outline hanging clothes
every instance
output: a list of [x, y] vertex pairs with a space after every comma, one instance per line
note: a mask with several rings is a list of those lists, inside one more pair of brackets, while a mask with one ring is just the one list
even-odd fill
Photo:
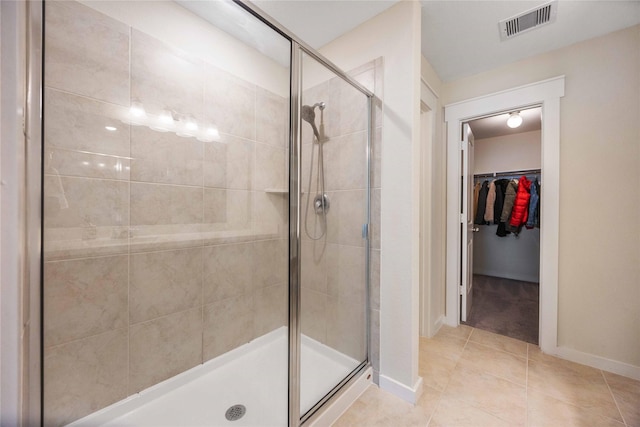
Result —
[[490, 224], [494, 219], [494, 208], [496, 197], [496, 189], [495, 180], [489, 184], [489, 188], [487, 198], [484, 219], [487, 224]]
[[484, 217], [489, 187], [489, 182], [485, 180], [482, 184], [482, 186], [480, 190], [478, 199], [476, 215], [475, 214], [474, 224], [481, 225], [485, 225]]
[[518, 184], [516, 180], [509, 180], [506, 188], [503, 209], [501, 213], [500, 220], [496, 234], [501, 237], [505, 236], [511, 231], [507, 227], [507, 223], [509, 222], [513, 206], [516, 198], [517, 188]]
[[540, 220], [541, 216], [541, 208], [542, 192], [541, 185], [540, 183], [536, 181], [537, 186], [538, 202], [535, 213], [536, 218], [535, 221], [535, 227], [540, 228], [541, 224]]
[[477, 214], [479, 193], [481, 188], [481, 184], [482, 183], [478, 182], [474, 184], [474, 201], [473, 210], [474, 208], [473, 215], [474, 220]]
[[499, 224], [502, 211], [504, 204], [504, 199], [506, 190], [509, 180], [507, 179], [500, 179], [495, 181], [496, 193], [496, 197], [494, 207], [494, 224]]
[[[532, 229], [536, 226], [537, 213], [539, 202], [538, 188], [539, 186], [537, 179], [531, 183], [530, 194], [529, 208], [528, 217], [526, 224], [526, 229]], [[539, 226], [539, 220], [538, 223]]]
[[522, 176], [519, 180], [517, 190], [517, 192], [512, 211], [511, 217], [508, 224], [512, 229], [509, 231], [517, 232], [521, 229], [522, 225], [526, 224], [528, 217], [528, 213], [530, 197], [530, 193], [531, 181], [526, 178], [526, 176]]

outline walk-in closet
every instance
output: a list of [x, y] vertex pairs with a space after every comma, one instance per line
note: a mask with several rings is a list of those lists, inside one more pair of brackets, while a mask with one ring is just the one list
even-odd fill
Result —
[[[466, 323], [472, 326], [532, 343], [538, 344], [540, 263], [540, 195], [542, 191], [541, 150], [541, 109], [537, 107], [475, 120], [469, 123], [474, 138], [473, 147], [473, 224], [473, 302]], [[513, 124], [513, 120], [522, 122], [513, 129], [506, 122]]]

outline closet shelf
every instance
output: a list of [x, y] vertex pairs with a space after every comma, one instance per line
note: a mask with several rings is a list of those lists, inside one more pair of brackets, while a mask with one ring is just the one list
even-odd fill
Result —
[[478, 174], [474, 174], [474, 178], [480, 178], [499, 177], [512, 176], [533, 175], [541, 173], [541, 169], [528, 169], [526, 170], [506, 171], [502, 172], [482, 173]]

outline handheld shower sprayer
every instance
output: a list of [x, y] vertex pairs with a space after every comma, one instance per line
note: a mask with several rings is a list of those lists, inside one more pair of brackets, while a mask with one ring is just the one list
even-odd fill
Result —
[[[326, 102], [319, 102], [310, 106], [305, 104], [301, 108], [301, 118], [310, 124], [317, 143], [318, 155], [317, 162], [316, 183], [318, 194], [313, 198], [314, 208], [317, 215], [316, 221], [320, 220], [320, 227], [321, 231], [319, 237], [309, 232], [308, 227], [308, 215], [311, 202], [311, 188], [314, 165], [314, 144], [311, 145], [311, 158], [309, 172], [309, 181], [308, 185], [304, 224], [305, 232], [310, 239], [315, 240], [320, 240], [326, 233], [326, 215], [330, 205], [328, 196], [325, 192], [324, 171], [323, 153], [324, 131], [323, 126], [322, 113], [326, 106]], [[320, 132], [315, 124], [315, 108], [319, 108], [321, 113]]]
[[321, 141], [320, 134], [316, 126], [315, 121], [315, 108], [318, 107], [321, 111], [325, 109], [327, 103], [323, 102], [317, 102], [313, 106], [303, 105], [301, 109], [301, 115], [302, 119], [309, 123], [311, 126], [314, 134], [319, 143]]

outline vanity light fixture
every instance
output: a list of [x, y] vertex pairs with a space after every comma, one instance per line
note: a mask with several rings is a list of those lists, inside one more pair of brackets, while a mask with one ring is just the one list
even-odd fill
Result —
[[507, 126], [511, 128], [516, 128], [520, 126], [522, 124], [523, 120], [519, 113], [520, 112], [514, 112], [509, 115], [509, 117], [507, 121]]
[[105, 126], [105, 129], [108, 131], [113, 132], [117, 130], [117, 128], [113, 126]]

